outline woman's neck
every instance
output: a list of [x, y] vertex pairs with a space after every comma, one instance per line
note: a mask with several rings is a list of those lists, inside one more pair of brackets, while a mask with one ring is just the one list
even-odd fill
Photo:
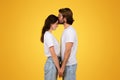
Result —
[[49, 33], [52, 33], [52, 30], [51, 29], [47, 31], [51, 32]]

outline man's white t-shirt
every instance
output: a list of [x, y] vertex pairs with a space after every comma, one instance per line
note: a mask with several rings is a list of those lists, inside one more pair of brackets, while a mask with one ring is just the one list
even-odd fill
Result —
[[78, 42], [76, 32], [72, 26], [67, 27], [66, 29], [64, 29], [61, 40], [61, 50], [62, 62], [64, 58], [65, 48], [65, 46], [67, 42], [73, 42], [73, 45], [71, 51], [70, 56], [66, 65], [67, 66], [75, 64], [77, 64], [76, 56], [77, 46]]
[[49, 47], [54, 46], [54, 49], [57, 56], [60, 56], [60, 47], [58, 42], [52, 34], [53, 33], [51, 33], [48, 31], [46, 31], [44, 35], [44, 48], [45, 54], [47, 57], [51, 56], [51, 54], [49, 48]]

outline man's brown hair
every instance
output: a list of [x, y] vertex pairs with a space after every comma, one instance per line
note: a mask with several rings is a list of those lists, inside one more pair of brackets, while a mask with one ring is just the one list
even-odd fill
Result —
[[73, 17], [73, 13], [71, 9], [69, 8], [63, 8], [59, 9], [59, 12], [62, 14], [63, 18], [66, 18], [68, 25], [69, 23], [71, 26], [74, 21]]

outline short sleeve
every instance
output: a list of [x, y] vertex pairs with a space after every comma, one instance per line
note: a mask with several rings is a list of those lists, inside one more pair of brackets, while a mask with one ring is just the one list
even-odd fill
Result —
[[75, 36], [73, 31], [67, 31], [66, 34], [65, 38], [65, 42], [74, 42]]
[[47, 33], [44, 37], [44, 41], [47, 46], [49, 47], [54, 46], [54, 43], [52, 35], [48, 34]]

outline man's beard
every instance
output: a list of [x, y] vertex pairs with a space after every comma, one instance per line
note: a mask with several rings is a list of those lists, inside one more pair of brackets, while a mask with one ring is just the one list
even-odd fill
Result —
[[64, 24], [65, 22], [64, 21], [62, 22], [58, 21], [58, 24]]

